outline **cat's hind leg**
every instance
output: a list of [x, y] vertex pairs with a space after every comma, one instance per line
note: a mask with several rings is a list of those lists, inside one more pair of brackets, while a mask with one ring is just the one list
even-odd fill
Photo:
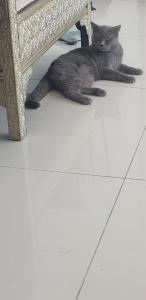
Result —
[[127, 65], [123, 64], [121, 64], [118, 69], [120, 72], [131, 75], [142, 75], [143, 74], [143, 70], [138, 68], [131, 67]]
[[81, 93], [88, 95], [99, 96], [100, 97], [104, 97], [106, 95], [106, 91], [99, 88], [91, 87], [84, 87], [82, 88], [81, 89]]

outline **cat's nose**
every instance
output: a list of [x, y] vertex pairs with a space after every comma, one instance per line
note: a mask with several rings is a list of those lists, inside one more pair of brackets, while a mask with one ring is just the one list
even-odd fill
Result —
[[104, 47], [104, 43], [102, 42], [100, 45], [101, 49], [102, 48]]

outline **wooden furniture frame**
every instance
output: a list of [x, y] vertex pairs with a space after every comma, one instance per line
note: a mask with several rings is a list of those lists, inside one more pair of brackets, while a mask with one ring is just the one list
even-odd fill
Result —
[[90, 17], [91, 6], [89, 0], [35, 0], [17, 12], [16, 5], [16, 0], [0, 0], [0, 105], [5, 107], [7, 114], [9, 135], [10, 139], [19, 141], [19, 140], [23, 139], [26, 133], [24, 100], [26, 96], [27, 84], [31, 74], [32, 66], [39, 57], [52, 46], [55, 41], [60, 37], [74, 24], [81, 24], [83, 27], [83, 34], [86, 30], [86, 35], [88, 35], [89, 41], [91, 44], [91, 37], [92, 33]]

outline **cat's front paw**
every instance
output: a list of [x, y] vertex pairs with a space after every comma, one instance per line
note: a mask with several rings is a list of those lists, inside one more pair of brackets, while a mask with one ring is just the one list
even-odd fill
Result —
[[142, 75], [143, 74], [143, 70], [141, 69], [136, 69], [135, 75]]
[[136, 80], [134, 76], [128, 76], [126, 80], [127, 83], [134, 83]]

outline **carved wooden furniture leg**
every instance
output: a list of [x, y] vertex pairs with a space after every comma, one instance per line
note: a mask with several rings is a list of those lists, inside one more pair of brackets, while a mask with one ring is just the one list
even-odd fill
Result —
[[26, 133], [25, 123], [24, 104], [24, 91], [23, 80], [20, 67], [19, 54], [19, 47], [17, 27], [17, 21], [14, 6], [15, 8], [15, 4], [13, 0], [11, 0], [11, 6], [9, 8], [10, 2], [6, 0], [2, 2], [4, 6], [3, 9], [3, 17], [1, 21], [0, 36], [2, 51], [2, 68], [3, 72], [2, 74], [4, 83], [5, 95], [5, 105], [7, 113], [8, 125], [10, 139], [15, 140], [22, 140]]
[[22, 140], [26, 133], [25, 121], [24, 102], [27, 82], [29, 78], [32, 66], [37, 59], [54, 44], [55, 41], [59, 38], [77, 22], [80, 20], [82, 40], [82, 47], [91, 44], [91, 38], [92, 34], [90, 14], [91, 10], [91, 5], [90, 0], [30, 0], [30, 2], [25, 0], [23, 1], [30, 4], [17, 8], [21, 0], [0, 0], [0, 104], [6, 108], [8, 120], [9, 135], [12, 140]]

